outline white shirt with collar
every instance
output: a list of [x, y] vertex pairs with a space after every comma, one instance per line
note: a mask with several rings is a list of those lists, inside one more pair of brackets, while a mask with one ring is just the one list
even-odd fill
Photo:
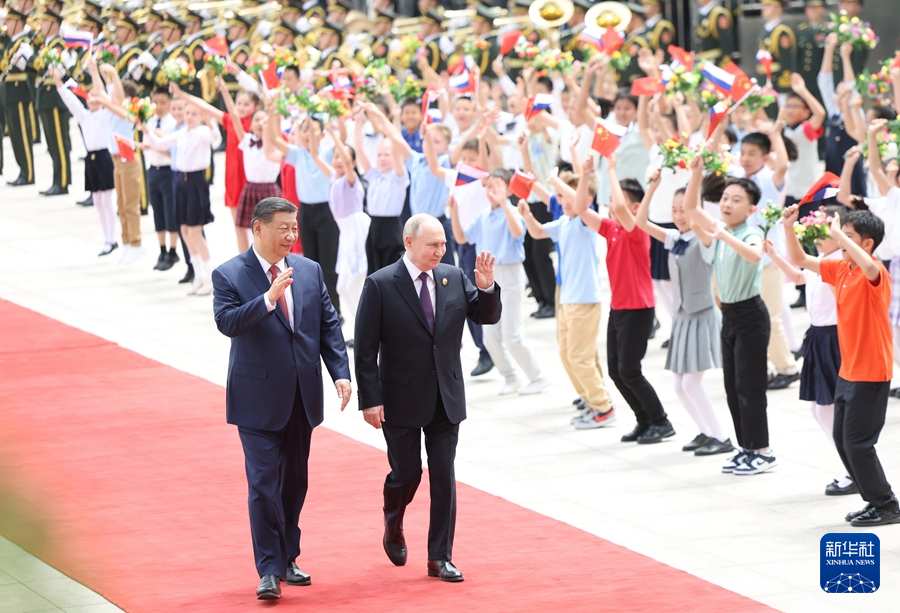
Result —
[[[170, 167], [172, 164], [172, 158], [168, 149], [164, 150], [150, 148], [143, 152], [148, 166], [157, 167]], [[174, 131], [176, 127], [176, 121], [170, 113], [161, 118], [155, 114], [148, 120], [147, 125], [151, 130], [159, 130], [164, 134], [168, 134]]]
[[[293, 319], [294, 313], [292, 293], [290, 290], [291, 286], [288, 286], [284, 293], [288, 311], [287, 315], [291, 328], [294, 329], [294, 323]], [[250, 247], [259, 262], [270, 285], [274, 280], [270, 270], [272, 265], [256, 252], [255, 247]], [[274, 264], [278, 269], [280, 274], [284, 272], [287, 267], [285, 259], [283, 258]], [[270, 302], [268, 298], [268, 291], [264, 295], [265, 304], [268, 312], [273, 311], [277, 305]]]
[[709, 15], [712, 9], [720, 4], [719, 0], [710, 3], [704, 6], [699, 7], [698, 12], [699, 10], [700, 15], [705, 16]]
[[651, 31], [655, 26], [662, 18], [662, 14], [660, 13], [645, 20], [645, 25], [647, 30]]

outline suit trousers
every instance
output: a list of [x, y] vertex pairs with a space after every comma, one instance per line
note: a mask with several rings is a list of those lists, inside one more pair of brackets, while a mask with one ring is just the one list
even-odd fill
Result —
[[[526, 232], [524, 245], [525, 253], [525, 260], [523, 264], [527, 278], [537, 302], [542, 305], [554, 305], [555, 274], [550, 255], [555, 249], [552, 239], [534, 239]], [[552, 216], [542, 201], [528, 203], [532, 213], [540, 224], [552, 221]]]
[[667, 416], [655, 390], [643, 374], [641, 362], [645, 356], [656, 310], [652, 307], [643, 309], [627, 310], [610, 310], [607, 332], [607, 358], [610, 377], [629, 406], [635, 414], [638, 424], [645, 425], [655, 424], [660, 425], [666, 422]]
[[760, 290], [760, 296], [765, 304], [770, 320], [770, 333], [768, 341], [768, 360], [772, 362], [779, 374], [796, 373], [797, 367], [796, 360], [790, 350], [785, 328], [785, 323], [782, 318], [784, 274], [774, 262], [764, 266]]
[[142, 238], [140, 225], [141, 209], [141, 179], [142, 171], [139, 161], [123, 162], [117, 155], [113, 155], [114, 170], [114, 181], [116, 194], [118, 215], [122, 230], [122, 240], [124, 245], [140, 246]]
[[723, 375], [727, 401], [732, 418], [738, 445], [744, 449], [763, 449], [769, 446], [767, 419], [767, 373], [766, 346], [761, 340], [769, 337], [770, 329], [768, 313], [762, 299], [756, 296], [744, 301], [722, 305], [722, 323], [721, 336]]
[[504, 300], [502, 314], [497, 324], [484, 326], [484, 343], [501, 375], [507, 378], [515, 376], [516, 371], [511, 361], [513, 357], [531, 382], [541, 377], [541, 369], [535, 355], [525, 343], [523, 309], [525, 282], [525, 276], [522, 264], [494, 265], [495, 282], [503, 289]]
[[365, 246], [369, 275], [385, 267], [396, 263], [404, 253], [405, 249], [403, 243], [402, 232], [403, 228], [399, 217], [386, 217], [370, 216], [371, 223]]
[[452, 560], [452, 549], [456, 520], [456, 486], [454, 464], [460, 424], [450, 423], [438, 392], [434, 414], [429, 424], [424, 427], [393, 427], [385, 423], [382, 430], [386, 441], [391, 472], [387, 475], [384, 485], [384, 504], [385, 526], [388, 533], [395, 537], [403, 528], [403, 521], [406, 508], [412, 501], [420, 483], [422, 474], [421, 451], [421, 440], [423, 432], [428, 461], [430, 494], [430, 518], [428, 538], [428, 560]]
[[[459, 262], [458, 267], [462, 269], [467, 278], [474, 284], [476, 284], [474, 270], [477, 256], [475, 246], [467, 243], [462, 245], [456, 245], [457, 254]], [[466, 323], [474, 343], [480, 352], [479, 359], [490, 359], [490, 355], [484, 344], [483, 335], [484, 337], [483, 328], [480, 324], [476, 324], [467, 318]], [[448, 237], [452, 236], [452, 231], [449, 230]]]
[[71, 167], [70, 156], [71, 146], [69, 134], [69, 119], [71, 115], [66, 108], [54, 108], [46, 110], [39, 111], [40, 120], [43, 124], [44, 132], [47, 138], [47, 145], [53, 165], [53, 186], [67, 188], [71, 183]]
[[878, 457], [875, 447], [884, 424], [890, 386], [890, 382], [851, 382], [839, 377], [835, 392], [833, 436], [839, 455], [849, 475], [858, 486], [863, 499], [877, 508], [887, 507], [895, 498]]
[[299, 518], [308, 488], [308, 462], [312, 431], [306, 415], [298, 385], [296, 390], [293, 411], [286, 426], [277, 431], [260, 430], [237, 427], [245, 456], [245, 466], [249, 489], [248, 502], [255, 562], [259, 576], [271, 574], [284, 578], [286, 569], [300, 554], [300, 537]]
[[340, 233], [327, 202], [323, 203], [302, 203], [299, 208], [300, 237], [303, 250], [303, 256], [320, 264], [323, 272], [324, 282], [332, 303], [337, 313], [341, 313], [339, 296], [337, 290], [337, 279], [336, 266], [339, 237]]
[[30, 108], [28, 102], [19, 102], [17, 103], [7, 104], [5, 108], [6, 122], [16, 162], [19, 167], [19, 178], [32, 183], [35, 179], [34, 172], [32, 129]]
[[601, 316], [601, 303], [590, 304], [559, 304], [556, 309], [558, 342], [561, 361], [578, 395], [593, 408], [606, 413], [611, 407], [611, 401], [604, 382], [603, 373], [598, 359], [597, 346]]

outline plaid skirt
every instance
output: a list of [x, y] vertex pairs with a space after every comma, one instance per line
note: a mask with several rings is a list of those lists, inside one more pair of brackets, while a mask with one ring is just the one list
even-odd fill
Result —
[[241, 193], [238, 205], [235, 225], [245, 228], [251, 228], [253, 213], [255, 206], [262, 200], [269, 197], [281, 197], [282, 193], [281, 188], [275, 183], [253, 183], [247, 182]]

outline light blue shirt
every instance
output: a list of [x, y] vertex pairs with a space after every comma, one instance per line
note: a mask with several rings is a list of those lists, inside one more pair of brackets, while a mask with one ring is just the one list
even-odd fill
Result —
[[[305, 205], [327, 203], [329, 199], [330, 187], [330, 178], [321, 172], [307, 149], [290, 145], [288, 154], [285, 159], [286, 163], [295, 167], [295, 178], [297, 195], [301, 203]], [[329, 148], [320, 151], [320, 157], [327, 162], [331, 162], [333, 155], [333, 149]]]
[[135, 142], [135, 124], [120, 117], [110, 112], [110, 137], [108, 149], [113, 158], [119, 158], [119, 147], [114, 135], [118, 135]]
[[371, 167], [364, 177], [368, 183], [367, 195], [367, 212], [372, 217], [399, 217], [402, 212], [406, 196], [406, 188], [409, 184], [408, 174], [404, 171], [402, 176], [398, 176], [393, 167], [385, 173], [380, 172], [377, 168]]
[[503, 207], [480, 211], [468, 227], [463, 230], [469, 244], [474, 244], [477, 252], [488, 251], [495, 257], [497, 265], [510, 265], [524, 262], [525, 256], [524, 248], [525, 230], [525, 221], [516, 210], [515, 216], [523, 228], [523, 234], [518, 238], [514, 238], [510, 232]]
[[543, 224], [543, 227], [551, 239], [556, 243], [559, 250], [559, 272], [561, 279], [560, 304], [592, 304], [600, 302], [600, 289], [599, 266], [597, 258], [597, 249], [598, 233], [587, 226], [577, 217], [573, 219], [564, 215], [554, 221]]
[[[412, 214], [426, 213], [438, 218], [445, 216], [446, 204], [449, 191], [443, 180], [431, 173], [429, 166], [424, 154], [413, 152], [405, 163], [410, 175], [410, 209]], [[441, 167], [450, 168], [450, 157], [448, 153], [438, 157], [438, 162]]]

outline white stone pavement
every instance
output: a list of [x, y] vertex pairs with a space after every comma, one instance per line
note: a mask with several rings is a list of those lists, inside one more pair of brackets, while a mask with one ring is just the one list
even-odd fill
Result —
[[[663, 329], [645, 357], [645, 371], [660, 395], [679, 434], [660, 445], [644, 446], [619, 443], [619, 437], [633, 426], [633, 417], [613, 388], [620, 418], [611, 428], [576, 432], [569, 424], [575, 394], [559, 362], [553, 320], [527, 320], [526, 337], [553, 383], [545, 393], [526, 397], [498, 397], [501, 379], [496, 372], [468, 381], [469, 419], [462, 425], [457, 466], [459, 480], [786, 612], [900, 610], [900, 526], [880, 528], [882, 589], [869, 596], [823, 594], [819, 586], [819, 540], [826, 532], [852, 532], [843, 515], [864, 505], [859, 497], [825, 498], [824, 486], [840, 474], [840, 461], [793, 388], [768, 394], [770, 433], [780, 466], [768, 474], [741, 478], [719, 473], [724, 457], [700, 458], [679, 451], [697, 432], [671, 389], [671, 375], [664, 369], [665, 351], [659, 347], [669, 326], [663, 315]], [[185, 271], [182, 263], [166, 273], [151, 270], [158, 253], [151, 217], [143, 217], [145, 255], [133, 266], [117, 266], [118, 254], [97, 258], [102, 241], [96, 212], [73, 204], [84, 195], [75, 187], [70, 195], [45, 199], [36, 193], [50, 184], [50, 161], [43, 146], [35, 147], [38, 185], [16, 188], [0, 185], [0, 297], [119, 344], [141, 354], [223, 386], [225, 381], [229, 341], [215, 330], [210, 298], [188, 297], [177, 281]], [[41, 564], [0, 538], [0, 612], [62, 611], [66, 605], [55, 593], [16, 569]], [[217, 154], [218, 175], [212, 194], [217, 222], [206, 228], [215, 264], [236, 254], [231, 218], [221, 203], [224, 159]], [[352, 410], [342, 415], [328, 393], [325, 426], [383, 450], [383, 439]], [[892, 399], [879, 449], [888, 476], [900, 488], [900, 404]], [[712, 371], [704, 381], [724, 423], [729, 423], [720, 371]], [[466, 333], [462, 361], [467, 370], [475, 365], [476, 354]], [[16, 177], [15, 161], [7, 140], [4, 181]], [[53, 581], [69, 592], [86, 589], [56, 573]], [[98, 597], [83, 612], [118, 610]], [[806, 325], [805, 311], [794, 311], [794, 325], [801, 335]], [[583, 568], [585, 589], [604, 579]], [[73, 175], [81, 186], [82, 165], [73, 154]], [[605, 357], [604, 333], [599, 348]]]

